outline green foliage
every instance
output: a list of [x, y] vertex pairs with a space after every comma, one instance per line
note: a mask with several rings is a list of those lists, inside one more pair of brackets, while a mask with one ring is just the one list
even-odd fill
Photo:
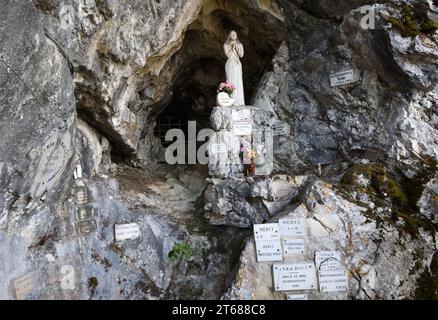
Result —
[[423, 32], [427, 34], [431, 34], [435, 31], [438, 30], [438, 22], [435, 21], [431, 19], [428, 20], [422, 23], [420, 27]]
[[171, 261], [176, 262], [180, 260], [180, 259], [184, 260], [188, 260], [194, 256], [194, 251], [190, 244], [189, 244], [185, 242], [181, 243], [175, 243], [172, 249], [169, 253], [168, 256]]
[[403, 37], [414, 37], [420, 34], [431, 34], [437, 30], [438, 30], [438, 23], [427, 16], [427, 7], [425, 7], [424, 3], [420, 3], [414, 7], [407, 5], [402, 8], [400, 18], [389, 16], [386, 19], [392, 26], [398, 30]]

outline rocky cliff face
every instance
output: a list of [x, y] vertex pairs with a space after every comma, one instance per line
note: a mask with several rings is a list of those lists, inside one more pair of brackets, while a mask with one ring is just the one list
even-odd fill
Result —
[[[271, 289], [270, 264], [256, 264], [253, 239], [249, 239], [238, 263], [250, 225], [297, 214], [307, 217], [310, 256], [316, 249], [342, 250], [351, 275], [346, 295], [313, 294], [312, 298], [335, 299], [384, 299], [436, 297], [436, 225], [438, 218], [438, 108], [438, 36], [431, 26], [438, 15], [435, 1], [351, 1], [261, 0], [217, 1], [203, 0], [143, 0], [19, 1], [5, 0], [0, 5], [0, 259], [0, 298], [121, 299], [201, 298], [250, 298], [283, 299]], [[224, 79], [222, 44], [230, 30], [237, 29], [247, 53], [243, 61], [246, 98], [256, 110], [254, 122], [270, 127], [282, 125], [285, 132], [274, 137], [274, 173], [262, 178], [210, 179], [204, 166], [170, 166], [158, 162], [163, 153], [163, 142], [157, 128], [167, 119], [196, 120], [201, 127], [212, 127], [209, 117], [215, 104], [217, 84]], [[133, 222], [140, 226], [141, 238], [119, 242], [114, 240], [114, 225]], [[173, 262], [167, 257], [175, 243], [187, 242], [196, 251], [188, 261]], [[345, 70], [352, 72], [353, 81], [341, 86], [332, 86], [330, 74]], [[412, 30], [403, 24], [406, 5], [413, 5], [417, 29]], [[364, 5], [372, 5], [374, 28], [364, 28]], [[73, 172], [79, 160], [84, 177], [73, 180]]]

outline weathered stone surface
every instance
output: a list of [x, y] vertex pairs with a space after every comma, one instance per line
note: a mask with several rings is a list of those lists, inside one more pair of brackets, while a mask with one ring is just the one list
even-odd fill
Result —
[[427, 183], [418, 204], [420, 209], [421, 214], [425, 215], [429, 219], [436, 224], [438, 223], [438, 178], [435, 174], [435, 177]]

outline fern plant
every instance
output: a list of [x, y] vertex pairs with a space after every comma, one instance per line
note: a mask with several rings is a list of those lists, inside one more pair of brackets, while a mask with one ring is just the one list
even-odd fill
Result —
[[181, 260], [188, 260], [194, 256], [194, 251], [192, 247], [186, 242], [182, 242], [184, 243], [175, 243], [168, 255], [169, 259], [173, 262], [178, 262]]

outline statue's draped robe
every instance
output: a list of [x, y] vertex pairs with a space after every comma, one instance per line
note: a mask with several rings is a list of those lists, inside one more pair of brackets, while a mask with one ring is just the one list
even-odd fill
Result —
[[234, 51], [231, 44], [225, 43], [224, 48], [225, 53], [228, 59], [225, 66], [226, 74], [226, 80], [236, 86], [236, 89], [231, 97], [235, 100], [235, 106], [241, 106], [245, 105], [244, 91], [242, 73], [242, 65], [239, 58], [242, 58], [244, 55], [244, 51], [242, 43], [236, 43], [236, 47]]

